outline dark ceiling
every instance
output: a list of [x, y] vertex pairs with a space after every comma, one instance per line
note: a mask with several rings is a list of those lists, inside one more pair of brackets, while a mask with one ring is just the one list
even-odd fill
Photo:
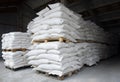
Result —
[[17, 10], [17, 5], [21, 3], [23, 0], [0, 0], [0, 13], [14, 12], [18, 11]]
[[7, 6], [16, 5], [23, 1], [24, 0], [0, 0], [0, 7], [3, 6]]
[[30, 7], [36, 11], [39, 11], [45, 7], [46, 7], [47, 4], [52, 2], [54, 3], [56, 1], [60, 1], [64, 3], [64, 1], [67, 1], [67, 5], [65, 6], [67, 6], [74, 11], [78, 13], [82, 14], [82, 15], [85, 19], [89, 19], [92, 20], [102, 27], [106, 28], [115, 27], [120, 27], [120, 0], [0, 0], [0, 13], [16, 12], [17, 10], [18, 5], [20, 5], [20, 3], [24, 3], [23, 2]]

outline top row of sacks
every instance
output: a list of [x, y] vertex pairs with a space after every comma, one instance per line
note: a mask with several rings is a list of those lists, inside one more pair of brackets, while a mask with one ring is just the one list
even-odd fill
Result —
[[73, 42], [77, 42], [77, 40], [89, 40], [105, 43], [110, 43], [110, 41], [107, 41], [110, 39], [110, 35], [101, 28], [94, 23], [90, 21], [85, 21], [82, 17], [82, 16], [70, 10], [62, 4], [60, 3], [57, 3], [48, 5], [50, 7], [47, 7], [39, 12], [37, 13], [35, 13], [39, 16], [35, 18], [28, 24], [27, 28], [29, 33], [33, 34], [32, 37], [32, 42], [35, 41], [43, 40], [48, 39], [53, 39], [61, 37], [65, 38]]

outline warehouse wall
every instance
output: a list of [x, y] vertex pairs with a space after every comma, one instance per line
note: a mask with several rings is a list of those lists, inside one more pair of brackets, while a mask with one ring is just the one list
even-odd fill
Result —
[[[20, 4], [17, 8], [18, 11], [17, 12], [5, 13], [0, 13], [0, 36], [4, 33], [12, 32], [15, 31], [19, 31], [26, 32], [27, 29], [26, 29], [29, 22], [35, 17], [35, 12], [31, 9], [33, 8], [31, 8], [27, 5], [23, 3], [24, 4]], [[0, 50], [1, 52], [1, 42], [0, 44]], [[0, 57], [1, 57], [1, 53], [0, 52]], [[0, 39], [1, 41], [1, 36]]]
[[[2, 36], [3, 33], [7, 33], [12, 31], [18, 31], [18, 28], [17, 28], [17, 13], [0, 13], [0, 36]], [[0, 51], [1, 51], [1, 47], [0, 47]], [[1, 40], [1, 37], [0, 37], [0, 40]], [[1, 46], [1, 43], [0, 43], [0, 46]], [[1, 53], [0, 54], [1, 54]], [[1, 55], [0, 55], [1, 56]]]
[[[17, 14], [15, 13], [4, 13], [0, 14], [0, 30], [1, 32], [0, 33], [4, 33], [12, 31], [14, 31], [18, 30], [17, 27]], [[11, 21], [11, 19], [12, 19], [12, 20]]]
[[36, 16], [35, 12], [31, 7], [24, 3], [20, 5], [18, 9], [18, 24], [21, 29], [21, 31], [27, 32], [26, 31], [27, 29], [26, 28], [29, 22]]
[[114, 27], [112, 28], [107, 28], [106, 30], [110, 32], [115, 33], [120, 35], [120, 27]]

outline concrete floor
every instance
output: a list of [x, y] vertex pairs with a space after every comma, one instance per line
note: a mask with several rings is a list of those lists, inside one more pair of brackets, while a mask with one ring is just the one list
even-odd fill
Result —
[[12, 71], [8, 69], [5, 68], [3, 64], [3, 62], [1, 59], [0, 64], [0, 82], [120, 82], [120, 57], [112, 57], [112, 58], [102, 61], [97, 65], [96, 66], [88, 67], [83, 67], [79, 73], [67, 78], [66, 79], [62, 81], [48, 77], [44, 76], [45, 75], [38, 74], [34, 71], [32, 71], [32, 68], [25, 69], [16, 71]]

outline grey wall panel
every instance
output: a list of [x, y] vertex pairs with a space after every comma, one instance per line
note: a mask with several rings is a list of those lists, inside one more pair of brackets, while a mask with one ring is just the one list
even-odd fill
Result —
[[17, 14], [15, 13], [0, 13], [0, 23], [10, 24], [15, 25], [17, 24]]
[[[14, 31], [18, 31], [17, 26], [17, 14], [15, 13], [3, 13], [5, 14], [1, 13], [3, 14], [0, 13], [0, 41], [1, 39], [1, 37], [3, 33], [13, 32]], [[1, 55], [1, 42], [0, 43], [0, 57]]]
[[34, 9], [47, 3], [51, 1], [52, 0], [26, 0], [26, 3]]
[[114, 3], [120, 2], [120, 0], [78, 0], [78, 2], [73, 3], [67, 6], [69, 7], [69, 8], [76, 12], [82, 12], [88, 10], [86, 7], [90, 8], [91, 9], [97, 8], [100, 7]]
[[27, 5], [23, 3], [24, 4], [20, 5], [18, 13], [18, 17], [19, 15], [18, 19], [19, 23], [18, 21], [19, 28], [20, 26], [22, 28], [21, 32], [22, 31], [26, 32], [27, 29], [26, 29], [29, 22], [36, 16], [35, 12], [32, 8]]

